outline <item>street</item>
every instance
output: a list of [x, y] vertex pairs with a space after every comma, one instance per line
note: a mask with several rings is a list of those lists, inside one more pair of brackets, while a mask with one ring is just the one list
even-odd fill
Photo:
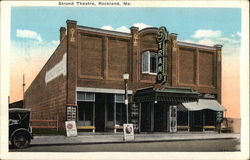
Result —
[[225, 139], [221, 140], [203, 140], [181, 141], [159, 142], [137, 143], [123, 143], [101, 144], [92, 144], [72, 145], [74, 144], [68, 145], [43, 145], [39, 146], [35, 145], [29, 147], [25, 149], [16, 149], [10, 146], [10, 152], [210, 152], [233, 151], [240, 151], [240, 143], [238, 139]]

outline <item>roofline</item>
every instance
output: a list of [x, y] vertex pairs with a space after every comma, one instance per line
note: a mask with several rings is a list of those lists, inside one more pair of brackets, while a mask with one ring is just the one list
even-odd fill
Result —
[[177, 45], [185, 46], [190, 47], [200, 48], [205, 49], [216, 51], [216, 48], [212, 46], [210, 46], [198, 44], [186, 42], [177, 41]]
[[139, 34], [143, 34], [141, 33], [152, 30], [153, 31], [157, 31], [159, 29], [156, 27], [146, 27], [148, 28], [144, 28], [140, 30], [139, 29]]
[[129, 38], [133, 36], [129, 33], [126, 33], [122, 32], [114, 31], [102, 29], [90, 27], [85, 26], [77, 25], [77, 28], [81, 30], [96, 32], [101, 33], [114, 35], [126, 37], [130, 37]]

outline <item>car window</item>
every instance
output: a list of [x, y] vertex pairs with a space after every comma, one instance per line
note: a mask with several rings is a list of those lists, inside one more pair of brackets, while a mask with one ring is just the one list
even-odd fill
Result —
[[21, 118], [20, 114], [16, 113], [10, 113], [9, 116], [9, 125], [18, 124], [21, 119]]

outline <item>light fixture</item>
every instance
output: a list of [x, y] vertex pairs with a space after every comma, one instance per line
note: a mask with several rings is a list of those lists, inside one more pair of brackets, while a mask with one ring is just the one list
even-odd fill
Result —
[[123, 79], [126, 80], [130, 79], [129, 78], [129, 74], [125, 73], [123, 75]]

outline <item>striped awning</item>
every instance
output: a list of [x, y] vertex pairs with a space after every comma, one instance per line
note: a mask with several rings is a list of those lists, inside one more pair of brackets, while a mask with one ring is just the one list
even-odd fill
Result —
[[182, 103], [177, 106], [181, 107], [180, 106], [184, 107], [189, 111], [197, 111], [201, 110], [208, 109], [216, 111], [224, 111], [226, 110], [222, 105], [218, 103], [219, 102], [213, 99], [199, 99], [198, 102], [190, 102]]

